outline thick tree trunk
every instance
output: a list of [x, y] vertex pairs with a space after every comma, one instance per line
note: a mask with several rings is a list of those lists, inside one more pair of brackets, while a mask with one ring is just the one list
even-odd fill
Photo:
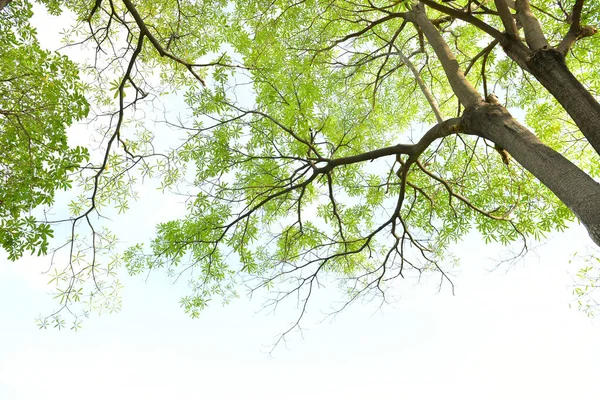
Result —
[[503, 46], [506, 53], [522, 67], [531, 73], [557, 100], [568, 113], [597, 153], [600, 154], [600, 104], [571, 72], [566, 64], [563, 54], [554, 49], [542, 49], [532, 52], [523, 45], [507, 39]]
[[[520, 39], [515, 39], [510, 32], [512, 28], [506, 28], [509, 33], [503, 34], [472, 15], [458, 10], [441, 5], [432, 0], [420, 0], [424, 3], [439, 11], [463, 20], [468, 23], [473, 24], [499, 41], [508, 56], [516, 62], [520, 67], [529, 72], [552, 94], [569, 114], [596, 152], [600, 155], [600, 104], [568, 69], [562, 52], [550, 47], [537, 20], [531, 11], [528, 0], [518, 0], [514, 3], [510, 0], [505, 0], [507, 5], [517, 10], [516, 18], [522, 26], [526, 37], [527, 45], [523, 44]], [[425, 31], [426, 18], [411, 18]], [[437, 39], [425, 32], [432, 47], [436, 49], [431, 42]], [[413, 14], [417, 14], [421, 10], [416, 6]], [[455, 94], [462, 101], [460, 93], [455, 90]], [[561, 44], [564, 52], [568, 44]], [[594, 31], [583, 36], [593, 35]], [[436, 54], [441, 58], [437, 50]], [[501, 5], [500, 10], [505, 6]]]
[[600, 104], [569, 70], [561, 53], [555, 50], [539, 50], [527, 61], [531, 72], [536, 78], [558, 101], [566, 110], [596, 151], [600, 155]]
[[593, 241], [600, 247], [600, 184], [560, 154], [544, 144], [531, 132], [515, 120], [505, 108], [500, 105], [482, 102], [465, 110], [463, 118], [463, 124], [467, 133], [474, 134], [488, 139], [507, 150], [513, 158], [546, 186], [577, 216], [587, 229]]
[[[423, 4], [419, 3], [413, 7], [406, 18], [419, 26], [438, 57], [453, 91], [465, 108], [462, 120], [464, 132], [486, 138], [508, 151], [514, 159], [552, 191], [583, 223], [594, 242], [600, 247], [600, 184], [559, 153], [544, 144], [531, 132], [515, 120], [502, 105], [485, 102], [464, 75], [450, 49], [438, 31], [427, 18]], [[502, 43], [510, 57], [535, 76], [557, 99], [570, 114], [595, 149], [600, 155], [600, 135], [590, 122], [595, 121], [600, 127], [600, 106], [584, 88], [577, 90], [577, 84], [581, 85], [569, 71], [564, 62], [564, 58], [545, 57], [554, 53], [543, 48], [534, 53], [524, 45], [507, 37]], [[532, 41], [542, 47], [542, 42], [536, 37], [537, 28], [531, 30]], [[572, 100], [574, 94], [584, 95], [579, 92], [585, 92], [588, 100]], [[522, 9], [528, 7], [527, 0], [518, 0]], [[578, 105], [584, 108], [583, 112], [576, 109]], [[557, 93], [568, 89], [568, 93]], [[599, 112], [596, 118], [595, 109]]]
[[9, 4], [11, 0], [0, 0], [0, 12], [3, 8], [4, 9], [5, 6]]

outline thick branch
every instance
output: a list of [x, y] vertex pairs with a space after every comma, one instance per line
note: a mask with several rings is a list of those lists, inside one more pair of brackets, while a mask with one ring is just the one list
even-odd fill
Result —
[[514, 159], [538, 179], [558, 197], [580, 220], [584, 224], [595, 243], [600, 246], [600, 210], [598, 206], [600, 202], [600, 184], [571, 162], [562, 155], [543, 143], [531, 132], [515, 120], [505, 108], [498, 104], [482, 103], [466, 110], [463, 116], [463, 123], [467, 133], [477, 135], [493, 141], [497, 145], [507, 150]]
[[505, 28], [506, 34], [512, 38], [518, 38], [518, 30], [514, 19], [511, 13], [508, 5], [505, 0], [494, 0], [497, 9], [502, 21]]
[[0, 11], [4, 9], [11, 1], [12, 0], [0, 0]]
[[573, 8], [571, 15], [572, 22], [569, 30], [557, 47], [557, 50], [563, 54], [566, 54], [572, 47], [576, 41], [582, 38], [591, 36], [597, 33], [597, 28], [590, 26], [581, 26], [581, 16], [584, 0], [577, 0]]
[[[520, 67], [528, 71], [527, 59], [532, 55], [533, 51], [519, 40], [512, 40], [506, 35], [492, 27], [470, 14], [453, 8], [448, 7], [431, 0], [420, 0], [420, 3], [424, 4], [436, 10], [472, 25], [478, 28], [498, 41], [510, 57], [518, 63]], [[513, 0], [505, 0], [507, 4], [510, 8], [517, 9]], [[517, 13], [516, 17], [519, 17]]]
[[453, 17], [464, 21], [476, 27], [485, 32], [494, 38], [500, 40], [504, 38], [504, 34], [496, 29], [470, 14], [445, 6], [436, 2], [432, 0], [419, 0], [419, 2], [431, 8]]
[[[508, 36], [500, 34], [499, 42], [508, 56], [518, 64], [524, 70], [531, 73], [560, 103], [573, 119], [586, 138], [600, 155], [600, 131], [597, 123], [600, 119], [600, 105], [595, 98], [570, 71], [565, 62], [564, 55], [562, 51], [549, 48], [533, 50], [518, 40], [511, 40]], [[450, 9], [453, 15], [462, 20], [469, 22], [468, 18], [459, 11]], [[533, 23], [539, 31], [539, 24], [530, 10], [530, 15], [534, 19]], [[588, 35], [596, 33], [596, 28], [592, 28]], [[517, 13], [517, 19], [521, 18], [524, 14]], [[436, 8], [446, 13], [446, 9]], [[508, 0], [508, 6], [513, 7]], [[515, 7], [519, 4], [523, 4], [518, 1]], [[529, 39], [532, 39], [530, 30]], [[531, 48], [536, 46], [530, 43]]]
[[526, 65], [528, 69], [545, 88], [553, 95], [569, 114], [595, 151], [600, 155], [600, 129], [598, 129], [598, 121], [600, 121], [600, 105], [596, 99], [582, 83], [571, 72], [565, 62], [564, 55], [556, 50], [551, 49], [535, 51], [531, 57], [526, 58]]
[[523, 27], [526, 41], [529, 47], [533, 50], [537, 50], [548, 47], [550, 46], [540, 26], [539, 22], [531, 10], [529, 0], [516, 0], [515, 6], [517, 11], [516, 17]]
[[421, 29], [427, 38], [430, 45], [434, 50], [445, 72], [445, 74], [454, 92], [465, 108], [473, 106], [482, 100], [480, 95], [477, 91], [465, 77], [454, 55], [444, 39], [434, 25], [428, 20], [423, 4], [416, 4], [407, 17]]
[[357, 155], [333, 159], [323, 159], [317, 161], [326, 162], [325, 166], [317, 169], [317, 173], [327, 173], [337, 166], [346, 165], [372, 160], [387, 156], [403, 154], [408, 155], [416, 159], [421, 153], [427, 149], [432, 142], [436, 140], [452, 134], [463, 132], [462, 122], [461, 118], [452, 118], [437, 124], [428, 131], [425, 134], [416, 144], [400, 144], [362, 153]]

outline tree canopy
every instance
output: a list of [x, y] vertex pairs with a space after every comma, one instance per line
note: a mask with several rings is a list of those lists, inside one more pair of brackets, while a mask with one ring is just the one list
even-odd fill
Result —
[[[303, 312], [322, 275], [340, 276], [349, 303], [367, 294], [383, 298], [391, 280], [410, 274], [437, 273], [452, 286], [444, 271], [452, 261], [447, 248], [474, 229], [488, 242], [518, 243], [525, 252], [529, 238], [538, 239], [576, 219], [587, 229], [593, 242], [600, 246], [600, 120], [597, 29], [600, 7], [596, 2], [561, 0], [358, 1], [336, 0], [227, 2], [98, 0], [93, 5], [78, 1], [51, 3], [49, 10], [68, 10], [75, 18], [65, 37], [70, 46], [83, 46], [92, 54], [81, 84], [75, 65], [66, 58], [40, 49], [31, 30], [20, 29], [30, 15], [27, 2], [12, 0], [1, 10], [2, 24], [2, 127], [2, 178], [20, 182], [0, 193], [1, 240], [13, 260], [27, 250], [46, 253], [54, 225], [68, 224], [67, 242], [58, 243], [55, 250], [69, 253], [64, 265], [57, 265], [52, 277], [62, 309], [75, 316], [75, 323], [92, 308], [118, 308], [116, 270], [123, 265], [131, 275], [164, 268], [170, 276], [190, 279], [190, 292], [181, 299], [184, 310], [195, 318], [211, 299], [231, 300], [243, 286], [270, 291], [274, 303], [292, 295], [301, 299]], [[158, 225], [153, 240], [120, 250], [116, 237], [103, 227], [102, 213], [111, 208], [126, 214], [140, 178], [160, 178], [161, 189], [180, 194], [186, 199], [187, 215]], [[88, 114], [84, 92], [91, 105], [98, 151], [67, 147], [66, 126]], [[51, 204], [55, 189], [75, 188], [68, 215], [52, 220], [32, 208]], [[159, 124], [179, 132], [180, 141], [158, 137]], [[40, 320], [41, 326], [63, 324], [61, 313]], [[163, 108], [172, 111], [149, 122], [147, 115]]]
[[47, 252], [52, 231], [47, 223], [37, 223], [30, 211], [38, 206], [52, 204], [56, 190], [70, 188], [68, 174], [79, 169], [88, 156], [87, 148], [79, 147], [70, 148], [67, 143], [66, 128], [75, 121], [86, 117], [89, 109], [78, 74], [78, 67], [66, 57], [41, 49], [35, 35], [35, 30], [27, 23], [32, 13], [30, 4], [16, 2], [2, 11], [0, 65], [0, 244], [8, 253], [9, 259], [15, 260], [28, 250], [41, 254]]

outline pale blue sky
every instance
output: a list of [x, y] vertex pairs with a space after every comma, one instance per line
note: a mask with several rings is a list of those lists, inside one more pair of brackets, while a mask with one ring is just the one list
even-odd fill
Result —
[[[400, 280], [391, 293], [397, 301], [379, 310], [375, 304], [356, 304], [332, 321], [320, 322], [330, 309], [334, 283], [319, 293], [305, 321], [304, 334], [294, 333], [269, 356], [270, 346], [295, 318], [298, 310], [287, 304], [271, 315], [261, 311], [261, 294], [251, 301], [244, 297], [225, 307], [216, 304], [208, 308], [199, 320], [188, 319], [177, 304], [186, 289], [170, 285], [161, 273], [148, 279], [124, 277], [123, 311], [114, 315], [92, 316], [80, 332], [38, 330], [33, 319], [54, 307], [42, 271], [47, 269], [48, 259], [26, 258], [16, 263], [0, 262], [0, 400], [27, 399], [262, 399], [474, 399], [600, 399], [600, 326], [582, 313], [569, 309], [571, 276], [578, 268], [577, 260], [569, 265], [573, 253], [591, 243], [581, 227], [577, 226], [529, 254], [525, 261], [512, 267], [494, 268], [500, 247], [484, 245], [473, 235], [454, 249], [462, 261], [454, 271], [455, 297], [446, 289], [437, 294], [437, 277], [419, 283]], [[125, 234], [123, 240], [133, 242], [150, 233], [155, 220], [166, 220], [174, 212], [165, 199], [153, 195], [140, 202], [135, 210], [117, 223]], [[42, 19], [42, 39], [51, 42], [62, 20]]]
[[455, 279], [458, 293], [454, 297], [446, 291], [437, 294], [434, 281], [416, 285], [401, 281], [396, 290], [397, 302], [378, 311], [373, 305], [356, 305], [332, 322], [317, 323], [329, 309], [329, 303], [321, 300], [308, 316], [304, 336], [292, 335], [287, 346], [281, 346], [268, 356], [269, 345], [295, 316], [293, 308], [283, 309], [275, 315], [260, 314], [260, 302], [243, 298], [226, 307], [216, 306], [208, 309], [199, 320], [189, 320], [177, 306], [181, 290], [168, 284], [157, 275], [145, 283], [140, 279], [126, 279], [122, 313], [92, 318], [79, 333], [37, 330], [33, 318], [52, 304], [38, 275], [43, 264], [29, 259], [14, 265], [3, 262], [0, 271], [0, 317], [3, 332], [0, 344], [0, 399], [132, 399], [193, 399], [329, 399], [333, 398], [490, 399], [597, 399], [600, 352], [598, 341], [600, 327], [582, 314], [568, 308], [570, 297], [568, 253], [586, 238], [579, 228], [557, 237], [521, 265], [486, 273], [485, 266], [494, 266], [481, 251], [471, 251], [482, 244], [473, 239], [458, 247], [464, 261]]

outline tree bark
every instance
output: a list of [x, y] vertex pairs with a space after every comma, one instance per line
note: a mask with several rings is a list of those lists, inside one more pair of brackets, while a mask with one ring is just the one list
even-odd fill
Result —
[[528, 45], [532, 50], [536, 50], [549, 47], [549, 44], [540, 27], [539, 22], [532, 12], [530, 8], [529, 0], [516, 0], [515, 5], [517, 11], [516, 18], [522, 25], [526, 41]]
[[564, 56], [559, 50], [548, 48], [532, 52], [522, 44], [509, 39], [501, 43], [507, 55], [535, 77], [564, 108], [598, 154], [600, 154], [600, 104], [571, 72], [566, 64]]
[[[554, 193], [583, 223], [595, 244], [600, 246], [600, 184], [562, 155], [544, 144], [531, 132], [515, 120], [506, 109], [499, 104], [485, 102], [464, 75], [453, 54], [443, 38], [427, 18], [422, 4], [418, 4], [408, 13], [408, 17], [422, 30], [441, 63], [453, 91], [465, 107], [461, 124], [464, 132], [486, 138], [507, 151], [514, 159]], [[546, 83], [555, 90], [550, 81], [554, 79], [554, 84], [572, 88], [575, 83], [579, 83], [566, 67], [563, 58], [550, 57], [548, 61], [530, 56], [538, 54], [545, 55], [563, 54], [543, 49], [535, 53], [519, 42], [514, 48], [513, 54], [518, 57], [542, 84]], [[556, 93], [557, 100], [572, 104], [565, 95]], [[590, 114], [580, 114], [574, 110], [576, 117], [587, 120]], [[569, 73], [573, 80], [563, 81], [565, 71]], [[523, 7], [528, 7], [528, 2], [524, 0], [516, 0]], [[564, 67], [555, 72], [552, 67], [558, 67], [561, 60]], [[597, 138], [600, 143], [600, 137], [595, 130], [592, 139]], [[517, 43], [506, 36], [505, 43]], [[537, 75], [543, 76], [543, 81]]]
[[0, 11], [4, 9], [11, 1], [12, 0], [0, 0]]
[[[559, 102], [568, 113], [597, 153], [600, 155], [600, 104], [571, 72], [567, 66], [560, 49], [554, 49], [549, 46], [536, 18], [531, 11], [528, 0], [520, 0], [514, 3], [510, 0], [505, 0], [508, 6], [517, 10], [516, 18], [523, 26], [528, 45], [526, 45], [507, 34], [503, 34], [472, 15], [443, 5], [431, 0], [420, 0], [421, 4], [426, 4], [441, 12], [462, 20], [477, 27], [499, 41], [506, 54], [522, 68], [532, 74]], [[597, 30], [592, 30], [586, 36], [594, 34]]]
[[481, 100], [481, 96], [464, 75], [456, 58], [437, 28], [429, 21], [423, 4], [417, 2], [407, 15], [407, 19], [415, 24], [421, 29], [429, 44], [433, 49], [441, 63], [449, 83], [454, 93], [465, 108], [476, 104]]
[[580, 220], [586, 228], [594, 243], [600, 246], [600, 184], [559, 153], [544, 144], [531, 132], [515, 120], [505, 108], [498, 104], [480, 103], [465, 110], [462, 123], [467, 133], [472, 134], [486, 138], [508, 151], [514, 159], [552, 191]]
[[511, 38], [518, 39], [519, 37], [518, 29], [514, 18], [510, 11], [509, 7], [505, 0], [495, 0], [495, 4], [502, 21], [503, 25], [504, 25], [506, 34]]
[[571, 72], [565, 62], [564, 56], [555, 49], [537, 51], [528, 61], [530, 71], [543, 86], [552, 94], [568, 113], [597, 153], [600, 154], [600, 104]]

